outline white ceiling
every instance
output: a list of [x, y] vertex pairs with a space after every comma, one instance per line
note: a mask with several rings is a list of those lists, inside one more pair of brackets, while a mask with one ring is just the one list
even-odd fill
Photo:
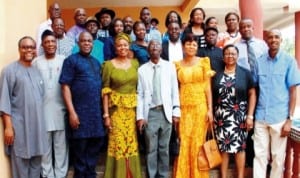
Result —
[[[294, 23], [294, 12], [300, 11], [300, 0], [261, 0], [263, 12], [263, 21], [265, 29], [278, 28], [282, 28]], [[60, 5], [64, 8], [72, 8], [81, 7], [85, 8], [112, 7], [126, 7], [130, 6], [133, 7], [156, 6], [181, 6], [185, 0], [59, 0]], [[214, 16], [218, 19], [221, 29], [224, 28], [224, 16], [227, 12], [232, 11], [239, 12], [239, 5], [238, 7], [239, 0], [200, 0], [196, 6], [202, 7], [206, 12], [207, 16]]]

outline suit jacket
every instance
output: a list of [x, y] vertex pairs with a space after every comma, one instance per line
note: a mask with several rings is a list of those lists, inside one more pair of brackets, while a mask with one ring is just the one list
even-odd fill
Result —
[[[170, 61], [169, 58], [169, 39], [168, 41], [164, 41], [162, 44], [162, 47], [161, 58], [165, 60]], [[184, 54], [183, 55], [184, 57]]]
[[[180, 117], [180, 111], [179, 96], [177, 76], [175, 66], [174, 64], [164, 60], [160, 59], [158, 64], [160, 65], [161, 69], [161, 93], [164, 112], [167, 119], [171, 124], [172, 121], [172, 116]], [[138, 94], [137, 113], [137, 120], [143, 119], [147, 120], [149, 111], [151, 107], [152, 102], [153, 88], [152, 84], [153, 70], [153, 63], [150, 61], [142, 65], [138, 70], [138, 86], [137, 90]]]

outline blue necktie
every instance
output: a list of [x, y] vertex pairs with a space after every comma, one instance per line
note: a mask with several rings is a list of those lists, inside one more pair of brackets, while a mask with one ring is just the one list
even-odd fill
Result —
[[256, 73], [257, 75], [255, 64], [256, 66], [256, 60], [255, 53], [253, 47], [249, 44], [252, 42], [248, 41], [246, 42], [247, 46], [248, 60], [248, 61], [250, 68], [250, 69], [252, 76], [256, 76]]

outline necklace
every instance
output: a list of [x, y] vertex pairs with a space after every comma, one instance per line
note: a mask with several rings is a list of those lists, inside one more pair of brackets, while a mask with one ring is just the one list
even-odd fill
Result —
[[229, 69], [225, 67], [225, 68], [224, 72], [227, 73], [235, 73], [236, 67], [232, 68], [234, 69], [229, 70]]
[[233, 34], [229, 32], [228, 33], [231, 38], [236, 38], [238, 35], [238, 31], [236, 31], [235, 34], [231, 35]]

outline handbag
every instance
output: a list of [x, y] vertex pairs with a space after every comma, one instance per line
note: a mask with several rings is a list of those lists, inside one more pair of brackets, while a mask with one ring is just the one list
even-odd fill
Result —
[[198, 168], [200, 171], [209, 170], [221, 164], [222, 163], [222, 159], [221, 154], [218, 147], [214, 134], [213, 126], [211, 125], [210, 127], [212, 136], [213, 138], [209, 140], [208, 140], [201, 146], [200, 146], [197, 158]]

